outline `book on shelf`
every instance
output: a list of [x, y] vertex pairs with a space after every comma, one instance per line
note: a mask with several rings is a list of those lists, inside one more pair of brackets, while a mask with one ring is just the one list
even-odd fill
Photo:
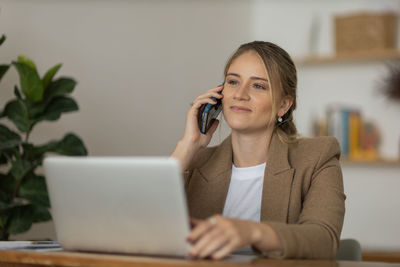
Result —
[[379, 133], [375, 124], [364, 119], [359, 109], [338, 104], [332, 104], [327, 107], [325, 120], [319, 121], [314, 121], [313, 126], [313, 136], [320, 136], [327, 135], [336, 137], [341, 147], [342, 155], [352, 160], [363, 161], [372, 161], [378, 159]]

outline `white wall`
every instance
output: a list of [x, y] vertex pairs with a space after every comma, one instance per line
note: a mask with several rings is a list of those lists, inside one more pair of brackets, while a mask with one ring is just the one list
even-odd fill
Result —
[[[59, 75], [70, 75], [79, 81], [74, 95], [80, 106], [80, 112], [64, 116], [59, 122], [39, 125], [32, 135], [32, 140], [45, 143], [50, 137], [59, 138], [69, 129], [81, 135], [88, 147], [91, 155], [166, 155], [170, 153], [181, 136], [189, 103], [199, 94], [219, 84], [223, 76], [223, 67], [227, 58], [238, 45], [249, 40], [249, 3], [240, 1], [143, 1], [92, 1], [88, 0], [78, 1], [21, 0], [17, 1], [1, 1], [1, 12], [0, 19], [1, 31], [7, 34], [8, 39], [1, 48], [1, 62], [10, 61], [20, 54], [26, 54], [35, 60], [41, 73], [58, 62], [65, 63]], [[0, 95], [0, 105], [12, 96], [12, 86], [16, 80], [16, 73], [13, 69], [3, 80]]]
[[399, 224], [400, 226], [400, 199], [399, 195], [400, 181], [400, 166], [389, 167], [379, 166], [365, 166], [361, 168], [353, 166], [344, 166], [343, 171], [345, 192], [347, 196], [346, 203], [346, 214], [342, 234], [342, 238], [355, 238], [360, 241], [363, 249], [378, 250], [400, 250], [400, 243], [399, 239], [400, 233]]
[[[62, 136], [67, 131], [74, 131], [84, 139], [91, 155], [168, 155], [182, 135], [185, 117], [190, 102], [199, 94], [220, 82], [225, 61], [239, 44], [257, 39], [275, 42], [287, 50], [295, 59], [311, 52], [308, 43], [312, 18], [316, 16], [320, 23], [320, 34], [313, 52], [321, 54], [333, 53], [332, 14], [361, 10], [381, 10], [394, 9], [399, 12], [400, 0], [372, 1], [310, 1], [278, 0], [260, 1], [218, 0], [195, 1], [173, 0], [169, 1], [153, 0], [82, 1], [50, 0], [0, 0], [0, 31], [7, 34], [8, 39], [0, 49], [0, 62], [8, 62], [25, 53], [36, 61], [41, 73], [58, 62], [65, 63], [59, 74], [73, 76], [79, 82], [74, 95], [80, 106], [80, 112], [66, 115], [57, 123], [46, 123], [37, 127], [32, 134], [32, 140], [39, 143]], [[309, 134], [309, 122], [311, 115], [321, 115], [326, 104], [341, 101], [359, 106], [363, 111], [364, 115], [376, 121], [383, 133], [382, 154], [388, 157], [397, 157], [400, 134], [400, 124], [396, 122], [400, 109], [399, 105], [386, 104], [383, 98], [374, 94], [375, 81], [381, 76], [383, 67], [379, 62], [298, 67], [299, 84], [298, 109], [295, 116], [299, 131], [305, 135]], [[395, 227], [400, 224], [400, 214], [394, 212], [400, 203], [396, 188], [400, 188], [400, 168], [366, 167], [343, 166], [345, 190], [348, 197], [346, 218], [342, 237], [356, 237], [366, 249], [400, 249], [400, 243], [395, 237], [400, 231]], [[10, 70], [0, 85], [0, 107], [12, 96], [12, 87], [17, 78], [15, 70]], [[23, 239], [40, 234], [43, 229], [54, 239], [54, 232], [50, 224], [35, 226], [36, 231], [18, 237]], [[227, 135], [228, 130], [225, 124], [217, 133], [212, 143], [217, 143]]]

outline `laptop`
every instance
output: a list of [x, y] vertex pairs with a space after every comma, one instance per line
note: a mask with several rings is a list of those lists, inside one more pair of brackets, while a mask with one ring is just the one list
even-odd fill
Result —
[[69, 250], [168, 256], [177, 257], [184, 257], [190, 246], [185, 240], [190, 231], [188, 212], [186, 204], [183, 180], [178, 162], [173, 159], [165, 157], [47, 157], [43, 162], [55, 228], [58, 241], [64, 249]]

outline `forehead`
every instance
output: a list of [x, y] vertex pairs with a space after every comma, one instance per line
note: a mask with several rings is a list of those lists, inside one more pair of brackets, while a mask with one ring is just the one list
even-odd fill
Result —
[[267, 74], [265, 66], [261, 58], [257, 53], [253, 51], [249, 51], [244, 53], [236, 58], [231, 64], [228, 69], [228, 73], [231, 72], [236, 73], [242, 76], [254, 76], [261, 77], [267, 79]]

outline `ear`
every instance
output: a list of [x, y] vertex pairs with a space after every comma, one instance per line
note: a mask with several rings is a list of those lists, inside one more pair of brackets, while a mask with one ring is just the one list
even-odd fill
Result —
[[280, 102], [280, 106], [277, 113], [278, 116], [281, 117], [285, 115], [292, 105], [293, 104], [293, 100], [292, 97], [288, 96], [286, 96], [282, 98]]

